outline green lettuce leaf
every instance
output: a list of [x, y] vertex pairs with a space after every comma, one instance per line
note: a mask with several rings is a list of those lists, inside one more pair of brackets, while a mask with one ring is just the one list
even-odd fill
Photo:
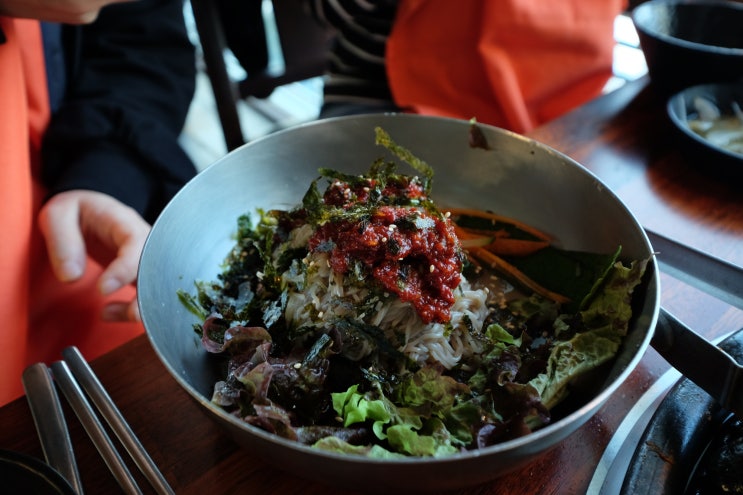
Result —
[[451, 409], [459, 395], [468, 392], [468, 388], [465, 384], [458, 382], [451, 377], [442, 375], [440, 371], [432, 367], [425, 367], [407, 376], [396, 390], [396, 402], [404, 407], [412, 408], [421, 416], [428, 418], [435, 414], [444, 415]]
[[[350, 386], [345, 392], [332, 394], [333, 408], [347, 425], [372, 421], [372, 429], [376, 437], [387, 442], [392, 452], [416, 456], [439, 456], [454, 453], [472, 440], [470, 429], [463, 422], [464, 416], [454, 413], [458, 398], [469, 390], [467, 386], [450, 377], [441, 375], [440, 371], [433, 368], [424, 367], [406, 377], [392, 392], [396, 399], [394, 403], [383, 394], [380, 387], [372, 394], [360, 394], [357, 385]], [[370, 454], [365, 449], [352, 449], [364, 455]], [[452, 425], [455, 435], [447, 427], [448, 423]], [[339, 447], [333, 442], [332, 449]]]
[[450, 455], [457, 452], [460, 449], [452, 444], [454, 440], [442, 422], [437, 419], [432, 419], [427, 423], [426, 428], [431, 430], [431, 434], [424, 434], [414, 429], [411, 425], [405, 424], [390, 426], [387, 431], [388, 441], [393, 450], [399, 452], [414, 456], [430, 456], [434, 457]]
[[544, 287], [569, 298], [571, 302], [563, 306], [563, 311], [571, 313], [584, 308], [590, 301], [602, 284], [605, 277], [615, 264], [621, 251], [621, 245], [614, 253], [604, 254], [565, 250], [550, 246], [525, 257], [503, 257], [510, 263], [531, 279], [536, 281]]
[[564, 398], [568, 391], [569, 384], [578, 377], [592, 370], [614, 357], [628, 329], [631, 314], [631, 298], [633, 290], [640, 282], [644, 273], [648, 259], [632, 263], [629, 268], [620, 263], [616, 263], [608, 275], [602, 291], [598, 292], [586, 309], [580, 312], [582, 323], [585, 329], [578, 332], [569, 340], [556, 344], [549, 357], [546, 371], [529, 382], [539, 393], [545, 406], [550, 409]]
[[407, 457], [405, 455], [393, 452], [378, 445], [353, 445], [339, 438], [333, 436], [329, 436], [321, 439], [314, 443], [313, 447], [323, 450], [343, 454], [350, 454], [365, 457], [381, 459], [395, 459]]
[[368, 399], [364, 395], [357, 392], [359, 385], [353, 385], [344, 392], [331, 394], [334, 411], [344, 420], [344, 426], [348, 426], [356, 423], [362, 423], [368, 420], [373, 421], [373, 430], [379, 439], [384, 439], [385, 435], [383, 431], [383, 426], [391, 421], [392, 417], [388, 408], [389, 401], [381, 399]]

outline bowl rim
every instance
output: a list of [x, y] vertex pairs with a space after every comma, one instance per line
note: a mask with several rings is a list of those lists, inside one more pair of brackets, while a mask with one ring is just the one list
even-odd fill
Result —
[[685, 48], [720, 55], [738, 56], [743, 57], [743, 47], [728, 47], [701, 43], [674, 36], [658, 31], [643, 23], [641, 18], [638, 19], [643, 12], [647, 10], [656, 8], [656, 6], [696, 6], [719, 7], [733, 11], [740, 11], [743, 15], [743, 3], [724, 0], [651, 0], [642, 3], [631, 10], [630, 16], [639, 35], [644, 35], [650, 37]]
[[736, 82], [708, 83], [695, 85], [684, 88], [671, 96], [667, 101], [666, 108], [666, 112], [673, 125], [687, 136], [707, 149], [738, 161], [743, 165], [743, 154], [734, 152], [718, 146], [693, 131], [684, 121], [688, 115], [680, 116], [676, 111], [676, 107], [680, 101], [685, 105], [684, 100], [687, 94], [691, 92], [701, 91], [705, 89], [724, 88], [738, 89], [743, 95], [743, 80]]
[[[643, 350], [635, 353], [618, 374], [587, 402], [553, 422], [526, 435], [478, 449], [465, 451], [441, 457], [372, 458], [363, 456], [357, 456], [314, 448], [263, 430], [237, 418], [214, 404], [175, 369], [148, 328], [147, 315], [143, 319], [147, 337], [160, 362], [164, 365], [168, 373], [203, 409], [231, 427], [248, 432], [258, 440], [289, 449], [300, 455], [333, 460], [340, 466], [358, 464], [381, 466], [399, 466], [424, 464], [428, 466], [455, 465], [475, 459], [498, 455], [512, 455], [519, 452], [543, 453], [542, 443], [552, 438], [560, 438], [549, 449], [557, 445], [578, 428], [595, 416], [608, 399], [618, 391], [638, 365], [650, 343], [657, 321], [660, 305], [661, 288], [659, 270], [657, 263], [648, 266], [649, 288], [646, 304], [653, 308], [651, 314], [644, 316], [639, 312], [637, 317], [646, 318], [640, 325], [648, 328], [640, 342], [634, 343]], [[293, 133], [302, 132], [304, 127], [331, 126], [338, 123], [359, 121], [373, 121], [389, 119], [442, 121], [464, 126], [468, 121], [449, 117], [428, 116], [392, 113], [388, 114], [351, 115], [313, 121], [288, 128], [252, 141], [229, 153], [233, 155]], [[599, 184], [603, 184], [596, 175], [567, 154], [533, 138], [487, 124], [479, 124], [509, 138], [525, 142], [546, 153], [555, 156]], [[608, 188], [604, 191], [617, 200], [629, 218], [639, 225], [636, 215]], [[215, 171], [230, 159], [226, 155], [209, 167]], [[183, 188], [176, 196], [185, 195]], [[643, 233], [645, 243], [649, 246], [649, 241]], [[153, 226], [153, 231], [157, 226], [159, 220]]]

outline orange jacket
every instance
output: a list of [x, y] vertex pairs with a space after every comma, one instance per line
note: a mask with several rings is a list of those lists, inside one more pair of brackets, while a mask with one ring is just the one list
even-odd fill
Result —
[[[84, 279], [68, 285], [56, 281], [48, 264], [44, 244], [35, 222], [44, 192], [36, 178], [41, 138], [49, 120], [49, 108], [40, 29], [36, 21], [0, 17], [0, 26], [7, 39], [0, 46], [0, 193], [4, 204], [0, 211], [0, 231], [4, 233], [0, 246], [0, 315], [4, 323], [0, 326], [0, 405], [23, 394], [21, 375], [24, 368], [37, 361], [51, 362], [61, 358], [60, 350], [69, 345], [77, 345], [85, 357], [92, 359], [143, 332], [141, 324], [104, 323], [98, 317], [105, 300], [99, 294], [95, 284], [100, 269], [90, 260]], [[133, 297], [132, 287], [129, 294], [117, 294], [116, 298]]]
[[387, 44], [386, 60], [391, 89], [398, 105], [421, 113], [471, 119], [523, 133], [598, 95], [612, 73], [613, 37], [613, 21], [627, 5], [626, 0], [501, 0], [495, 1], [401, 0], [393, 30]]

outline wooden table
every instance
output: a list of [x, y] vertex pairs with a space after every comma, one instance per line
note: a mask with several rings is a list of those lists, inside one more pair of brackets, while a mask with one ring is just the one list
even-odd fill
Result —
[[[739, 265], [743, 265], [743, 197], [738, 183], [707, 175], [704, 164], [685, 153], [665, 116], [664, 100], [655, 95], [644, 78], [596, 100], [532, 132], [530, 136], [568, 154], [594, 172], [623, 199], [644, 226]], [[182, 494], [223, 493], [288, 494], [330, 494], [339, 492], [326, 486], [293, 477], [263, 463], [260, 458], [239, 448], [210, 420], [166, 372], [143, 336], [92, 362], [93, 368], [177, 493]], [[481, 494], [584, 494], [604, 450], [618, 426], [637, 399], [669, 368], [651, 347], [631, 376], [599, 413], [565, 441], [524, 468], [488, 484], [462, 493]], [[665, 275], [661, 279], [663, 305], [703, 335], [711, 339], [743, 327], [743, 312]], [[22, 398], [0, 409], [0, 447], [43, 457], [26, 401]], [[87, 493], [115, 493], [120, 490], [69, 409], [66, 413]]]

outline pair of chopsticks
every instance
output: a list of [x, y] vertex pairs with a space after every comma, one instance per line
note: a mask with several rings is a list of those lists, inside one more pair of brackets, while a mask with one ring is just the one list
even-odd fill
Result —
[[75, 461], [70, 438], [54, 384], [60, 389], [110, 470], [126, 494], [142, 494], [139, 486], [117, 450], [95, 411], [93, 405], [111, 428], [134, 462], [158, 494], [175, 494], [136, 436], [82, 355], [76, 347], [68, 347], [62, 351], [63, 360], [55, 362], [48, 367], [43, 363], [37, 363], [28, 367], [23, 374], [23, 383], [37, 430], [47, 462], [59, 471], [67, 479], [78, 494], [82, 494], [82, 486]]

